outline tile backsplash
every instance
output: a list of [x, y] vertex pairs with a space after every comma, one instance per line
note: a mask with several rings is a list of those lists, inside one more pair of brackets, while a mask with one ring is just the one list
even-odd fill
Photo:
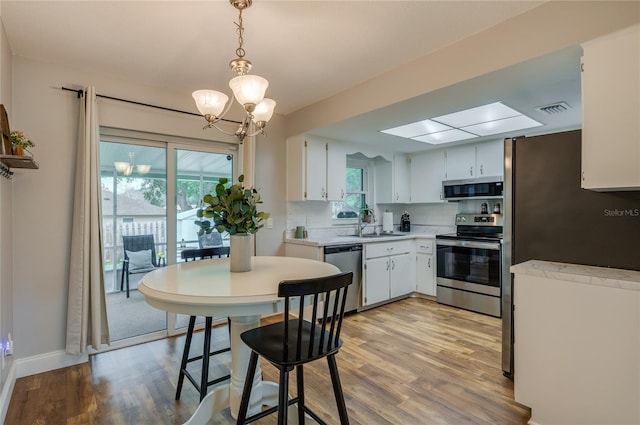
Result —
[[[467, 213], [466, 209], [472, 209], [476, 207], [464, 205], [467, 201], [459, 202], [446, 202], [439, 204], [380, 204], [376, 206], [375, 213], [377, 224], [382, 225], [382, 216], [385, 211], [393, 211], [394, 225], [399, 225], [401, 214], [406, 210], [410, 215], [412, 224], [416, 225], [437, 226], [453, 226], [455, 217], [459, 210]], [[287, 229], [291, 230], [298, 226], [304, 226], [308, 229], [315, 229], [337, 227], [331, 220], [331, 203], [320, 201], [306, 201], [304, 202], [287, 202]], [[480, 203], [477, 207], [479, 213]]]

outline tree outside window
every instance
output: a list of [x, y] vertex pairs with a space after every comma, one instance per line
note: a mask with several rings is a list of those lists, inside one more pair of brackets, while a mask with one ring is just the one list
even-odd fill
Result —
[[348, 161], [346, 172], [346, 192], [345, 201], [332, 202], [332, 219], [352, 219], [357, 218], [359, 212], [364, 208], [367, 203], [367, 182], [368, 166], [364, 164], [360, 164]]

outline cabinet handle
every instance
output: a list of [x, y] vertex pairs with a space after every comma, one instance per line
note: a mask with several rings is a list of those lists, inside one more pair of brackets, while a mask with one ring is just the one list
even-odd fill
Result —
[[483, 165], [481, 165], [480, 168], [480, 175], [483, 175]]
[[390, 259], [389, 261], [388, 259], [387, 264], [386, 270], [388, 271], [389, 269], [390, 263]]
[[344, 189], [341, 189], [341, 199], [344, 199]]
[[393, 271], [395, 268], [395, 261], [391, 260], [392, 267], [391, 267]]
[[429, 258], [428, 261], [428, 268], [431, 268], [431, 258]]
[[425, 249], [427, 249], [427, 246], [423, 245], [420, 245], [420, 248]]
[[396, 193], [396, 201], [399, 200], [399, 195], [400, 194]]
[[473, 166], [471, 166], [470, 169], [470, 176], [473, 176]]
[[387, 247], [387, 249], [386, 247], [387, 251], [391, 251], [395, 248], [391, 247]]
[[325, 188], [322, 188], [321, 191], [321, 196], [322, 198], [326, 198], [327, 197], [326, 193]]
[[582, 176], [582, 181], [585, 181], [585, 174], [583, 170], [581, 174]]

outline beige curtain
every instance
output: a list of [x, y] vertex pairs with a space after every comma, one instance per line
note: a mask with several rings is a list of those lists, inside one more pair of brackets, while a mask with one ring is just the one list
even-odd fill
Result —
[[73, 215], [71, 242], [67, 322], [66, 351], [71, 354], [79, 354], [85, 352], [90, 345], [97, 350], [101, 345], [110, 343], [106, 307], [103, 271], [100, 217], [100, 197], [99, 136], [95, 87], [88, 87], [81, 101], [78, 132]]

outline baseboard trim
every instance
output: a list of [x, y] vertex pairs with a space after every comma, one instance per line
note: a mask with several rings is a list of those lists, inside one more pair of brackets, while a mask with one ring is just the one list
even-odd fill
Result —
[[88, 362], [88, 352], [77, 355], [69, 354], [63, 350], [61, 350], [52, 352], [20, 359], [15, 360], [17, 379], [19, 378], [35, 374], [75, 365]]
[[15, 360], [11, 365], [6, 377], [2, 390], [0, 394], [0, 423], [4, 424], [5, 422], [6, 416], [15, 384], [16, 378], [17, 380]]

